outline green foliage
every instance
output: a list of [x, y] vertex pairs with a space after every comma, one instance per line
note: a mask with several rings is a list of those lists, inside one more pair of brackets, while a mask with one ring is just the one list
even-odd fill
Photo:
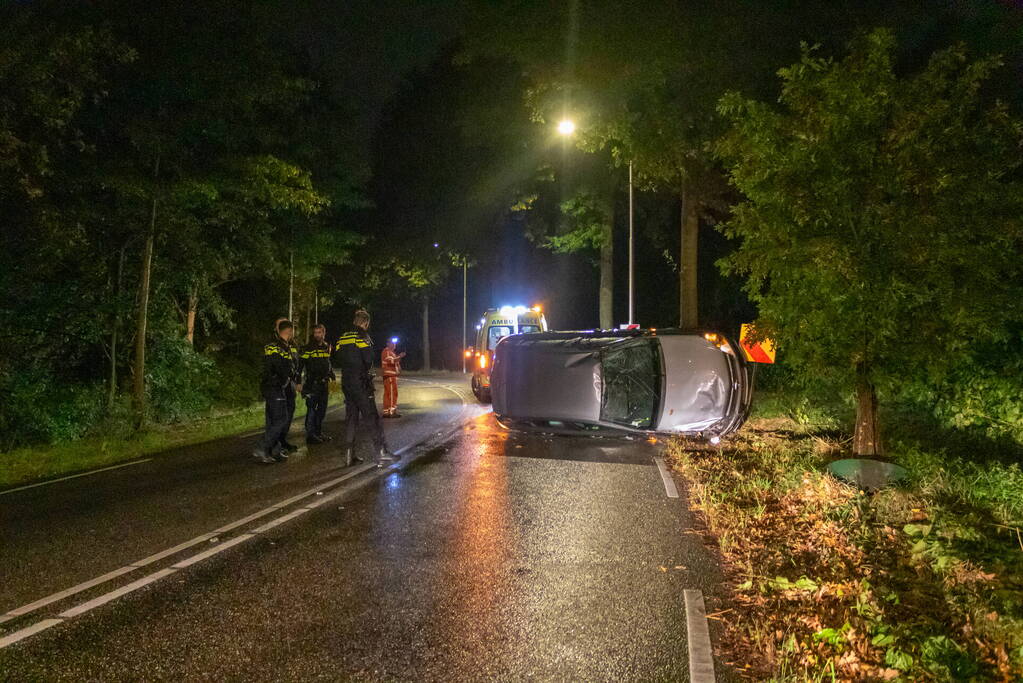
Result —
[[611, 235], [608, 227], [612, 219], [607, 200], [590, 192], [584, 191], [565, 201], [559, 206], [566, 222], [563, 232], [548, 237], [545, 246], [557, 253], [598, 252], [605, 244]]
[[149, 359], [147, 363], [147, 386], [150, 396], [151, 417], [158, 422], [169, 423], [180, 422], [209, 410], [212, 406], [213, 387], [218, 380], [213, 361], [199, 354], [181, 338], [158, 336], [151, 342]]
[[725, 271], [747, 276], [746, 290], [759, 309], [758, 327], [776, 340], [788, 363], [801, 374], [850, 382], [855, 365], [864, 364], [873, 382], [890, 387], [909, 378], [939, 375], [967, 357], [977, 343], [1004, 338], [1007, 325], [1021, 317], [1018, 295], [1023, 279], [1018, 253], [1023, 245], [1023, 190], [1018, 175], [1023, 127], [1002, 104], [985, 102], [981, 90], [998, 63], [993, 57], [970, 62], [961, 46], [938, 52], [921, 73], [900, 79], [894, 67], [895, 42], [889, 32], [876, 31], [854, 45], [852, 52], [841, 61], [823, 57], [807, 46], [800, 62], [779, 71], [783, 82], [779, 108], [732, 93], [721, 100], [719, 110], [731, 123], [730, 132], [720, 141], [719, 152], [744, 198], [722, 230], [739, 245], [721, 264]]
[[0, 451], [28, 442], [65, 443], [80, 438], [88, 433], [101, 419], [104, 409], [103, 386], [68, 384], [66, 378], [52, 374], [41, 368], [35, 367], [0, 375], [0, 392], [5, 398], [0, 415], [0, 432], [3, 436], [0, 446]]

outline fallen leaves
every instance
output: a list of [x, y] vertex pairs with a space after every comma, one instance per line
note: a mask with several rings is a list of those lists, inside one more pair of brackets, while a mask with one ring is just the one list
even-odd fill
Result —
[[952, 591], [968, 591], [975, 596], [1001, 584], [998, 571], [956, 558], [935, 569], [934, 544], [948, 543], [938, 525], [940, 518], [928, 501], [903, 490], [870, 497], [820, 472], [821, 467], [805, 466], [832, 450], [810, 442], [799, 447], [779, 424], [771, 431], [759, 431], [753, 423], [726, 448], [708, 449], [676, 442], [668, 451], [677, 469], [689, 480], [692, 506], [704, 519], [712, 535], [718, 540], [732, 588], [732, 606], [708, 615], [724, 625], [726, 656], [745, 663], [739, 675], [757, 680], [779, 676], [780, 671], [799, 672], [799, 678], [815, 678], [826, 673], [840, 680], [890, 680], [923, 676], [920, 651], [929, 634], [949, 640], [960, 629], [953, 645], [981, 661], [992, 675], [1022, 675], [1001, 644], [981, 636], [978, 623], [989, 624], [988, 632], [1002, 625], [1002, 614], [992, 609], [978, 611], [972, 622], [965, 598], [952, 598]]

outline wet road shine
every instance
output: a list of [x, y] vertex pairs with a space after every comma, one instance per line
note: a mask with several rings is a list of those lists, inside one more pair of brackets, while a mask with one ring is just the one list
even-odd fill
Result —
[[[669, 498], [655, 460], [656, 447], [645, 442], [516, 435], [501, 429], [490, 414], [476, 414], [449, 439], [426, 443], [400, 468], [375, 476], [359, 476], [340, 484], [333, 498], [295, 519], [12, 646], [0, 650], [0, 680], [98, 680], [690, 680], [684, 591], [697, 589], [712, 601], [718, 576], [713, 558], [687, 529], [693, 524], [683, 499]], [[421, 432], [442, 432], [443, 422], [421, 422]], [[449, 422], [457, 406], [444, 404]], [[13, 602], [1, 588], [5, 609]], [[423, 401], [440, 401], [424, 390]]]

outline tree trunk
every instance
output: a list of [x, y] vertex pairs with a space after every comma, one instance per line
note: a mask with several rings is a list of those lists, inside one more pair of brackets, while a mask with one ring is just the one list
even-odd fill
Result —
[[684, 185], [681, 196], [682, 203], [681, 217], [680, 280], [680, 328], [695, 328], [699, 326], [697, 276], [699, 220], [697, 204], [687, 195]]
[[189, 292], [188, 301], [188, 305], [186, 317], [186, 340], [190, 346], [194, 346], [194, 335], [196, 318], [197, 314], [198, 296], [197, 286], [193, 285]]
[[614, 326], [613, 305], [613, 212], [609, 212], [608, 221], [603, 228], [603, 237], [600, 252], [599, 308], [599, 323], [601, 329], [610, 329]]
[[878, 404], [875, 387], [870, 380], [866, 364], [860, 363], [857, 367], [856, 392], [856, 419], [853, 444], [854, 455], [858, 457], [874, 457], [883, 455], [883, 451], [878, 424]]
[[[146, 405], [145, 396], [145, 366], [146, 334], [148, 319], [148, 307], [153, 254], [155, 241], [155, 226], [157, 210], [157, 202], [156, 191], [154, 186], [151, 208], [150, 222], [143, 251], [139, 289], [139, 300], [136, 324], [136, 331], [132, 401], [136, 429], [141, 428], [145, 422]], [[154, 184], [159, 170], [159, 156], [157, 156], [154, 168]]]
[[422, 332], [423, 340], [422, 344], [423, 352], [423, 370], [429, 372], [431, 369], [429, 331], [429, 304], [428, 297], [424, 296], [423, 300], [422, 317]]
[[115, 290], [115, 308], [111, 326], [110, 361], [106, 410], [108, 414], [112, 412], [117, 392], [117, 351], [119, 339], [120, 323], [120, 312], [119, 307], [123, 286], [123, 275], [126, 251], [126, 246], [122, 246], [119, 254]]

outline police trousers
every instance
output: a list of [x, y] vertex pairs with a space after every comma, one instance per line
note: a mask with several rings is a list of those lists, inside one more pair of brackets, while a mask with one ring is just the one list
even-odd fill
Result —
[[358, 428], [361, 421], [366, 421], [372, 432], [374, 449], [378, 451], [386, 447], [381, 418], [377, 410], [374, 391], [371, 386], [367, 387], [358, 382], [349, 384], [342, 382], [342, 390], [344, 394], [346, 415], [345, 422], [345, 443], [347, 447], [354, 447]]
[[303, 388], [303, 394], [306, 402], [307, 410], [305, 421], [305, 430], [306, 438], [322, 436], [322, 426], [327, 409], [329, 395], [327, 382], [314, 382], [306, 384]]
[[275, 390], [265, 395], [265, 428], [261, 446], [262, 451], [271, 455], [285, 443], [295, 409], [295, 393], [292, 387], [284, 389]]

